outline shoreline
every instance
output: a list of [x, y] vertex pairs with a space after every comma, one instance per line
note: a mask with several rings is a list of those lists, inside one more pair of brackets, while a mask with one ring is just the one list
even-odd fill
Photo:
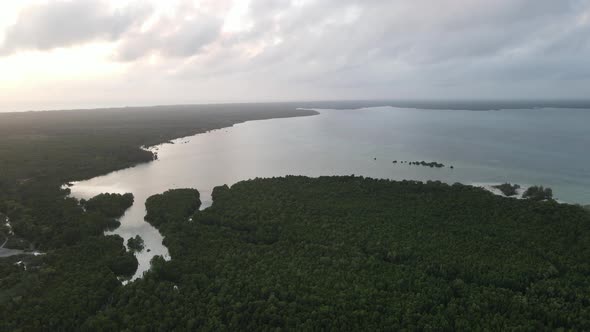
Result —
[[[277, 116], [259, 119], [253, 119], [235, 122], [228, 126], [212, 128], [206, 130], [202, 130], [190, 135], [184, 135], [174, 138], [164, 140], [159, 143], [151, 145], [143, 145], [137, 148], [152, 153], [152, 159], [144, 162], [137, 163], [128, 167], [118, 169], [91, 177], [87, 179], [72, 181], [68, 181], [60, 187], [69, 190], [67, 197], [71, 197], [76, 199], [85, 198], [83, 197], [74, 195], [70, 189], [82, 182], [89, 181], [93, 179], [133, 168], [137, 166], [147, 164], [158, 160], [158, 152], [160, 148], [168, 144], [181, 144], [185, 143], [199, 135], [206, 134], [213, 131], [222, 130], [234, 127], [241, 124], [257, 121], [263, 121], [283, 119], [313, 116], [318, 116], [320, 112], [313, 110], [307, 110], [304, 112], [298, 109], [295, 113], [288, 116]], [[145, 271], [149, 270], [149, 259], [146, 267], [141, 268], [141, 260], [137, 272], [128, 280], [122, 281], [126, 284], [135, 280], [142, 278]], [[158, 248], [152, 247], [146, 242], [145, 248], [141, 252], [145, 255], [153, 256], [158, 255]], [[129, 236], [117, 231], [120, 230], [122, 225], [112, 230], [105, 230], [103, 234], [108, 235], [116, 234], [122, 237], [126, 242]], [[124, 215], [119, 218], [119, 221], [123, 220], [128, 211], [134, 208], [144, 208], [145, 201], [141, 202], [138, 200], [133, 203], [133, 205], [126, 210]], [[159, 234], [160, 240], [160, 245], [164, 247], [167, 251], [162, 256], [166, 260], [170, 260], [171, 258], [164, 243], [164, 238], [155, 227], [154, 230]], [[139, 231], [137, 234], [147, 239], [149, 237]], [[145, 222], [149, 225], [141, 216], [141, 222]]]
[[[493, 187], [503, 183], [479, 183], [478, 182], [467, 184], [476, 188], [480, 188], [493, 194], [500, 197], [517, 199], [524, 200], [529, 199], [523, 197], [523, 193], [524, 194], [528, 188], [532, 187], [532, 185], [520, 185], [520, 188], [516, 189], [517, 194], [512, 196], [508, 196], [502, 193], [500, 189]], [[557, 199], [553, 199], [553, 201], [560, 204], [577, 205], [590, 210], [590, 205], [586, 205], [582, 204], [568, 202]]]
[[[235, 122], [229, 125], [221, 127], [208, 129], [204, 131], [199, 131], [192, 134], [169, 138], [164, 141], [161, 141], [157, 143], [137, 146], [137, 148], [144, 151], [152, 153], [152, 159], [150, 160], [140, 161], [125, 167], [115, 169], [86, 178], [66, 180], [59, 188], [66, 189], [77, 183], [98, 177], [107, 175], [111, 173], [135, 167], [139, 165], [146, 164], [155, 161], [153, 148], [159, 147], [166, 144], [176, 144], [172, 141], [188, 138], [207, 133], [211, 131], [234, 127], [235, 125], [255, 121], [261, 121], [279, 119], [283, 119], [303, 117], [316, 116], [320, 114], [318, 111], [310, 109], [296, 109], [296, 111], [307, 111], [310, 113], [304, 114], [297, 114], [282, 116], [275, 116], [267, 118], [257, 119], [253, 119]], [[201, 128], [194, 130], [202, 130]]]
[[[304, 110], [308, 112], [301, 112], [304, 114], [298, 114], [297, 116], [281, 117], [248, 120], [244, 121], [237, 122], [227, 126], [219, 128], [215, 128], [207, 130], [202, 130], [192, 135], [180, 136], [176, 138], [167, 140], [163, 139], [160, 143], [152, 145], [144, 145], [139, 148], [149, 151], [154, 155], [155, 155], [166, 150], [162, 150], [165, 145], [167, 148], [178, 149], [176, 148], [183, 149], [180, 145], [200, 139], [198, 135], [211, 133], [214, 132], [223, 132], [227, 129], [236, 127], [237, 125], [241, 125], [252, 122], [257, 121], [268, 121], [277, 119], [286, 118], [286, 119], [300, 117], [317, 115], [322, 113], [325, 109], [316, 109], [298, 108], [299, 113]], [[128, 216], [126, 221], [122, 223], [122, 226], [126, 225], [130, 225], [136, 222], [139, 223], [144, 221], [143, 219], [144, 215], [140, 216], [138, 210], [143, 210], [143, 206], [141, 206], [140, 199], [133, 203], [135, 207], [133, 212], [133, 216]], [[135, 233], [131, 234], [131, 231], [136, 232], [135, 230], [130, 230], [124, 227], [118, 229], [125, 228], [119, 233], [116, 231], [113, 233], [121, 235], [125, 239], [127, 239], [137, 234], [141, 235], [143, 238], [147, 238], [141, 233]], [[70, 194], [70, 196], [75, 198], [82, 197], [81, 195], [86, 195], [93, 194], [97, 191], [89, 190], [87, 189], [96, 189], [94, 188], [85, 188], [79, 187], [83, 190], [73, 190], [77, 193], [76, 196]], [[160, 240], [159, 244], [155, 245], [156, 241], [152, 241], [151, 247], [147, 242], [146, 245], [146, 249], [160, 248], [161, 245], [167, 248]], [[180, 180], [173, 186], [168, 186], [166, 189], [177, 188], [176, 184], [187, 186], [187, 181]], [[470, 184], [469, 180], [464, 181], [457, 181], [467, 186], [482, 187], [472, 183]], [[77, 185], [83, 182], [91, 180], [101, 176], [96, 176], [85, 180], [77, 181], [73, 184]], [[123, 189], [133, 193], [135, 187], [131, 186], [129, 187], [122, 187]], [[112, 173], [116, 173], [124, 170], [125, 169], [120, 169], [101, 175], [102, 176], [107, 176]], [[114, 176], [119, 178], [118, 181], [124, 182], [122, 179], [126, 173]], [[373, 175], [373, 178], [378, 178], [389, 179], [391, 178], [385, 177], [381, 174], [382, 175]], [[288, 174], [304, 174], [302, 173], [295, 173], [288, 171], [279, 176], [284, 176]], [[452, 185], [455, 181], [448, 180], [446, 181], [441, 181], [447, 184]], [[108, 189], [110, 187], [102, 187], [103, 192], [113, 192]], [[298, 121], [299, 125], [303, 125], [304, 121], [313, 121], [315, 120], [302, 120]], [[406, 174], [406, 179], [411, 179], [413, 178], [410, 174]], [[184, 147], [185, 154], [190, 154], [191, 152]], [[326, 175], [339, 175], [333, 172], [335, 171], [330, 171], [331, 174], [323, 174]], [[277, 158], [282, 155], [278, 154], [274, 154], [274, 158]], [[154, 167], [154, 165], [160, 165], [158, 164], [148, 164], [152, 166], [145, 166], [148, 167]], [[280, 135], [281, 126], [282, 125], [278, 125], [279, 130], [278, 132]], [[219, 182], [214, 185], [222, 185], [224, 182]], [[278, 133], [275, 129], [274, 131], [269, 131], [272, 133]], [[491, 184], [491, 183], [487, 186], [490, 187], [497, 183]], [[102, 180], [98, 180], [94, 183], [100, 183]], [[153, 192], [156, 193], [162, 193], [165, 189], [164, 189], [160, 192]], [[425, 180], [416, 180], [421, 182], [425, 182]], [[215, 144], [209, 144], [209, 146], [215, 146]], [[202, 204], [202, 208], [206, 208], [206, 206]], [[131, 166], [126, 169], [135, 167], [136, 166]], [[273, 122], [272, 126], [277, 127]], [[200, 187], [196, 187], [194, 188], [205, 189]], [[291, 165], [290, 168], [291, 169], [295, 166]], [[207, 173], [202, 173], [206, 177]], [[484, 187], [480, 189], [486, 190], [486, 188]], [[248, 178], [239, 178], [243, 180]], [[148, 230], [145, 234], [149, 233], [151, 234]], [[154, 254], [159, 254], [155, 252], [151, 252]], [[389, 160], [388, 164], [392, 163]], [[96, 186], [100, 189], [101, 191], [100, 186]], [[132, 174], [135, 171], [131, 171]], [[138, 181], [142, 181], [140, 178]], [[216, 134], [210, 134], [213, 135], [218, 135]], [[500, 182], [496, 184], [501, 184]], [[137, 189], [140, 191], [142, 189]], [[89, 192], [84, 192], [86, 190]], [[190, 143], [189, 146], [190, 149]]]
[[503, 184], [501, 183], [484, 183], [474, 182], [467, 185], [483, 189], [495, 195], [507, 198], [524, 199], [526, 199], [522, 197], [524, 193], [530, 186], [531, 185], [522, 185], [516, 190], [518, 194], [511, 196], [507, 196], [503, 193], [502, 193], [500, 189], [493, 187], [495, 186]]

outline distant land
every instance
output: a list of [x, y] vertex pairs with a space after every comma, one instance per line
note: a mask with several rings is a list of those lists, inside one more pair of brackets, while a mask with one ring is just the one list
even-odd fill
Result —
[[159, 110], [185, 108], [200, 108], [254, 105], [272, 105], [282, 107], [321, 108], [326, 109], [351, 109], [369, 107], [387, 106], [407, 108], [455, 110], [478, 110], [483, 111], [490, 110], [513, 109], [548, 108], [569, 108], [590, 109], [590, 99], [431, 99], [374, 99], [340, 100], [292, 101], [216, 103], [174, 103], [149, 106], [144, 105], [132, 106], [104, 106], [92, 104], [85, 105], [64, 103], [59, 105], [35, 106], [14, 106], [0, 105], [0, 113], [43, 111], [113, 110], [137, 111], [142, 110]]

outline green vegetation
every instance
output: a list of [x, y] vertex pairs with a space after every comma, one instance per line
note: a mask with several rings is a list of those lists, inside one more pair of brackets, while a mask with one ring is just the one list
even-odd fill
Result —
[[83, 327], [94, 330], [106, 329], [117, 330], [266, 330], [273, 329], [308, 330], [518, 330], [532, 331], [558, 329], [590, 330], [590, 215], [578, 206], [528, 200], [507, 199], [470, 186], [408, 181], [397, 182], [353, 177], [288, 177], [245, 181], [230, 187], [217, 187], [213, 193], [213, 206], [197, 212], [198, 193], [193, 190], [170, 191], [150, 199], [146, 205], [150, 218], [163, 234], [172, 258], [169, 262], [156, 255], [151, 270], [143, 278], [115, 291], [112, 301], [85, 322]]
[[199, 107], [182, 106], [144, 110], [0, 114], [0, 213], [10, 218], [14, 234], [10, 243], [43, 250], [43, 256], [23, 255], [0, 259], [0, 331], [125, 330], [268, 330], [272, 329], [311, 330], [481, 330], [544, 330], [555, 329], [590, 330], [590, 215], [579, 207], [547, 201], [505, 199], [469, 186], [375, 180], [353, 177], [293, 177], [247, 181], [213, 190], [214, 206], [199, 212], [199, 193], [189, 189], [173, 190], [148, 199], [146, 219], [161, 231], [172, 258], [169, 262], [156, 255], [146, 276], [123, 287], [119, 279], [131, 276], [138, 265], [133, 253], [126, 251], [122, 237], [103, 235], [130, 203], [131, 195], [104, 195], [82, 202], [67, 197], [68, 189], [60, 189], [61, 184], [152, 160], [152, 153], [137, 148], [251, 119], [305, 114], [279, 105], [210, 105]]
[[144, 240], [139, 235], [135, 235], [137, 236], [128, 239], [127, 244], [128, 248], [133, 251], [142, 251], [144, 248]]
[[199, 192], [193, 189], [173, 189], [161, 194], [152, 196], [147, 199], [146, 204], [147, 213], [144, 219], [155, 227], [159, 227], [171, 221], [185, 221], [201, 204]]
[[553, 193], [551, 188], [545, 188], [542, 186], [530, 186], [523, 194], [523, 198], [534, 200], [536, 201], [551, 200], [553, 199]]
[[[172, 139], [230, 126], [236, 123], [251, 120], [317, 114], [313, 111], [296, 110], [293, 104], [234, 104], [230, 105], [188, 105], [135, 108], [15, 113], [0, 113], [0, 211], [11, 218], [16, 238], [29, 241], [33, 246], [44, 250], [62, 246], [75, 232], [70, 230], [69, 224], [77, 223], [80, 217], [76, 200], [63, 198], [69, 193], [69, 189], [60, 189], [63, 183], [92, 177], [153, 160], [153, 153], [139, 148], [165, 142]], [[81, 230], [77, 233], [94, 233], [87, 230]], [[68, 245], [76, 241], [68, 240]]]
[[92, 177], [152, 160], [152, 153], [139, 148], [168, 141], [175, 138], [224, 127], [249, 120], [316, 114], [312, 111], [297, 111], [293, 105], [281, 104], [230, 105], [196, 105], [92, 110], [10, 113], [0, 113], [0, 212], [10, 217], [14, 232], [7, 246], [31, 247], [46, 250], [74, 244], [86, 236], [101, 233], [103, 229], [116, 227], [118, 223], [112, 216], [120, 214], [132, 201], [132, 195], [117, 201], [118, 206], [107, 204], [116, 202], [106, 195], [82, 203], [89, 211], [106, 213], [107, 220], [101, 220], [91, 213], [85, 215], [75, 199], [65, 198], [70, 190], [60, 188], [63, 183]]
[[[92, 207], [85, 211], [75, 199], [59, 197], [46, 201], [40, 200], [44, 205], [26, 207], [13, 201], [5, 202], [3, 206], [6, 212], [11, 215], [11, 223], [15, 232], [26, 235], [32, 245], [47, 251], [44, 256], [22, 255], [0, 259], [0, 331], [61, 330], [72, 330], [106, 303], [114, 290], [120, 286], [119, 278], [129, 277], [135, 273], [138, 263], [133, 253], [126, 252], [122, 238], [118, 236], [103, 236], [104, 230], [112, 226], [114, 219], [119, 217], [130, 204], [131, 194], [123, 195], [102, 195], [88, 201]], [[44, 216], [53, 224], [37, 225], [34, 218], [39, 213], [48, 213]], [[118, 207], [112, 211], [104, 207]], [[13, 242], [20, 238], [10, 237]]]
[[117, 236], [104, 236], [103, 231], [118, 226], [117, 219], [133, 199], [130, 195], [102, 195], [97, 198], [82, 202], [67, 197], [69, 190], [60, 188], [63, 183], [89, 178], [152, 160], [154, 154], [139, 148], [165, 142], [176, 138], [225, 127], [244, 121], [262, 119], [316, 114], [316, 112], [295, 110], [295, 105], [281, 104], [166, 106], [160, 107], [44, 112], [0, 113], [0, 214], [10, 218], [14, 234], [9, 234], [2, 216], [0, 230], [3, 238], [8, 236], [7, 248], [37, 249], [47, 254], [42, 256], [25, 255], [0, 258], [0, 331], [79, 330], [84, 322], [111, 301], [116, 290], [122, 287], [118, 278], [132, 275], [138, 265], [133, 253], [126, 252], [123, 240]]
[[[87, 237], [82, 243], [53, 251], [43, 256], [31, 256], [11, 257], [0, 260], [0, 331], [36, 331], [40, 330], [51, 331], [76, 330], [87, 318], [95, 313], [107, 303], [115, 290], [121, 287], [118, 276], [133, 274], [138, 263], [133, 254], [125, 252], [123, 245], [123, 239], [118, 236]], [[16, 260], [25, 260], [26, 267], [13, 265]]]
[[95, 211], [100, 213], [108, 217], [115, 218], [122, 215], [127, 209], [133, 205], [134, 198], [132, 193], [127, 193], [123, 195], [117, 194], [103, 193], [105, 194], [100, 194], [86, 201], [82, 200], [80, 203], [85, 207], [87, 211]]
[[0, 214], [0, 246], [5, 242], [3, 241], [7, 240], [11, 232], [11, 230], [6, 224], [7, 217], [1, 213]]
[[[42, 250], [49, 250], [77, 244], [91, 236], [99, 236], [107, 229], [115, 228], [119, 223], [116, 219], [132, 204], [132, 194], [118, 195], [100, 195], [86, 202], [87, 210], [85, 211], [76, 199], [64, 197], [65, 193], [61, 190], [61, 196], [51, 196], [52, 190], [39, 188], [39, 192], [31, 192], [19, 202], [12, 200], [0, 201], [0, 211], [10, 216], [10, 222], [16, 238], [11, 238], [13, 244], [19, 240], [23, 248], [33, 247]], [[108, 206], [115, 209], [107, 210]]]
[[493, 188], [499, 189], [504, 195], [510, 197], [510, 196], [514, 196], [518, 194], [517, 190], [520, 189], [520, 185], [516, 184], [504, 183], [505, 184], [497, 185], [493, 186]]

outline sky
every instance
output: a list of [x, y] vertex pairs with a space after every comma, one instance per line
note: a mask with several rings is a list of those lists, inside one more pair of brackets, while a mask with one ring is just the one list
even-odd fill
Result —
[[590, 0], [363, 0], [97, 0], [0, 0], [0, 111], [200, 103], [356, 99], [483, 99], [590, 98]]

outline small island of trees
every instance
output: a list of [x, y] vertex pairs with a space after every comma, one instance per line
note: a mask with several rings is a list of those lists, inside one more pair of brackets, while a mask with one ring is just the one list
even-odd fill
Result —
[[445, 167], [445, 165], [441, 163], [435, 162], [415, 161], [416, 162], [410, 162], [410, 165], [422, 166], [434, 168], [441, 168]]
[[127, 244], [128, 248], [133, 251], [142, 251], [144, 248], [144, 241], [141, 237], [140, 235], [135, 235], [137, 236], [128, 239]]
[[[422, 161], [399, 161], [400, 164], [407, 164], [415, 166], [421, 166], [433, 168], [443, 168], [446, 166], [442, 163], [441, 163], [434, 161], [430, 162]], [[398, 164], [398, 160], [393, 160], [392, 163], [394, 164]], [[449, 166], [449, 168], [454, 168], [453, 166]]]

